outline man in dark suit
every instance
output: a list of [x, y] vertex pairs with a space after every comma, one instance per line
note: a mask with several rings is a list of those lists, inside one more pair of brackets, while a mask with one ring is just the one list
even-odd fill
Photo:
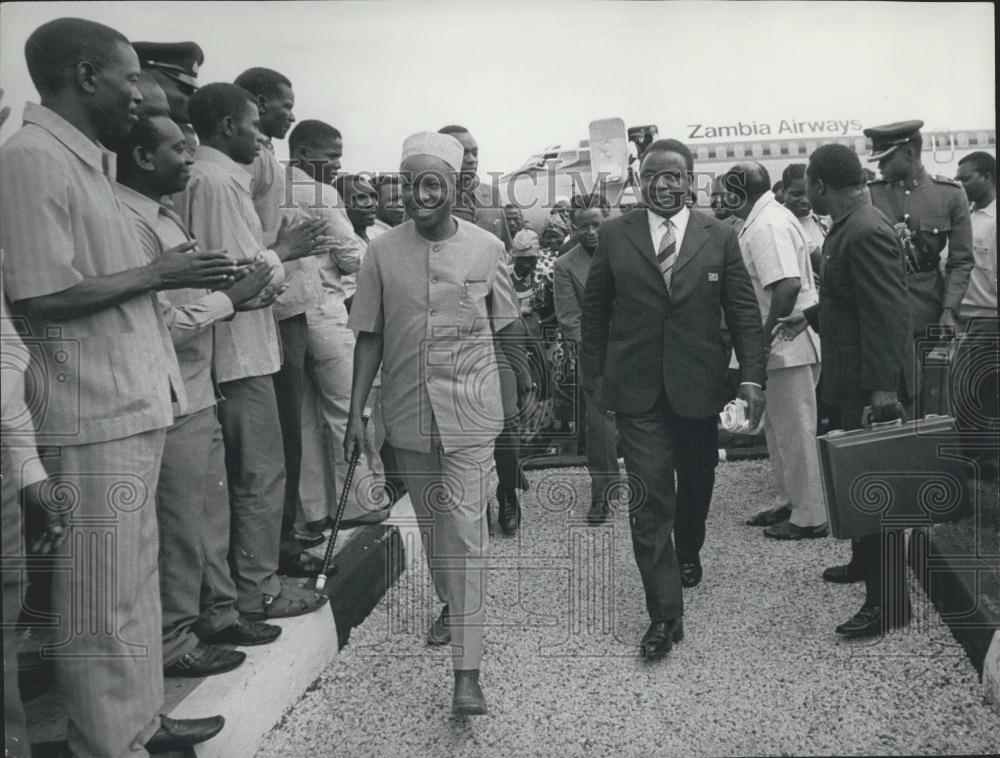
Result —
[[[559, 326], [564, 339], [575, 343], [579, 353], [582, 309], [586, 285], [592, 259], [598, 243], [598, 229], [610, 213], [606, 198], [597, 194], [588, 196], [574, 195], [570, 215], [576, 245], [563, 255], [555, 259], [553, 266], [554, 303]], [[583, 402], [583, 415], [585, 422], [584, 437], [588, 471], [591, 478], [591, 505], [587, 517], [589, 523], [596, 525], [605, 522], [610, 514], [609, 501], [613, 494], [612, 490], [619, 479], [617, 447], [614, 424], [600, 406], [591, 389], [584, 386], [580, 398]]]
[[[804, 329], [807, 320], [820, 334], [823, 363], [822, 399], [836, 409], [841, 430], [861, 429], [866, 406], [871, 408], [872, 421], [887, 421], [898, 417], [900, 402], [912, 399], [914, 361], [904, 251], [889, 219], [865, 198], [863, 169], [856, 154], [846, 146], [833, 144], [821, 146], [811, 155], [806, 174], [806, 190], [811, 204], [820, 213], [830, 216], [834, 222], [824, 243], [819, 303], [801, 313], [782, 318], [774, 331], [789, 340]], [[838, 634], [850, 637], [874, 636], [909, 622], [911, 615], [901, 530], [890, 529], [852, 541], [851, 563], [827, 568], [822, 575], [827, 582], [844, 583], [865, 580], [866, 600], [858, 613], [835, 629]]]
[[[693, 172], [693, 156], [687, 147], [675, 140], [657, 140], [647, 149], [640, 167], [641, 194], [646, 207], [603, 223], [587, 282], [582, 319], [582, 359], [584, 382], [615, 413], [628, 473], [638, 484], [631, 493], [630, 514], [634, 553], [642, 577], [651, 624], [641, 644], [641, 654], [648, 658], [661, 658], [683, 634], [681, 582], [692, 587], [701, 579], [700, 551], [717, 460], [717, 415], [727, 400], [724, 381], [730, 356], [718, 326], [724, 313], [743, 374], [739, 395], [747, 404], [750, 421], [756, 426], [764, 409], [765, 341], [755, 294], [732, 227], [686, 206]], [[671, 537], [676, 511], [677, 557]], [[674, 484], [675, 466], [678, 472], [677, 493]]]

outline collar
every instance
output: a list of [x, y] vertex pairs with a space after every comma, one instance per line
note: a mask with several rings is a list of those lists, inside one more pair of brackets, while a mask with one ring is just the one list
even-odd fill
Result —
[[996, 205], [997, 201], [996, 198], [988, 205], [981, 208], [972, 207], [972, 213], [978, 213], [991, 218], [994, 218], [996, 214]]
[[213, 164], [221, 168], [250, 192], [252, 179], [247, 167], [238, 163], [221, 151], [210, 146], [202, 144], [198, 146], [195, 155], [195, 160]]
[[121, 202], [128, 207], [150, 225], [154, 226], [161, 212], [166, 210], [160, 203], [121, 183], [116, 183], [116, 192]]
[[928, 180], [929, 176], [924, 166], [921, 164], [915, 178], [911, 180], [899, 180], [896, 184], [905, 189], [914, 188], [919, 186]]
[[[690, 208], [685, 205], [682, 209], [669, 219], [673, 224], [676, 231], [676, 236], [678, 239], [682, 238], [690, 217]], [[646, 211], [648, 223], [651, 231], [660, 226], [666, 219], [647, 208]]]
[[768, 190], [755, 202], [751, 210], [740, 231], [741, 237], [768, 205], [776, 202], [773, 192]]
[[92, 141], [77, 128], [53, 110], [39, 104], [28, 102], [24, 106], [23, 119], [24, 123], [32, 123], [48, 132], [83, 161], [110, 178], [113, 183], [115, 179], [116, 156], [98, 143]]

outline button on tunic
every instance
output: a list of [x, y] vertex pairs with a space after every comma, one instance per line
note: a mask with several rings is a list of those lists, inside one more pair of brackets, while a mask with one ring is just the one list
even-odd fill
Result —
[[383, 338], [382, 386], [387, 436], [393, 447], [421, 452], [429, 452], [433, 419], [437, 424], [444, 451], [490, 443], [503, 428], [503, 412], [493, 344], [493, 329], [499, 330], [518, 318], [502, 243], [494, 236], [458, 218], [456, 234], [443, 241], [429, 241], [421, 237], [410, 220], [371, 241], [361, 271], [348, 326], [354, 330], [381, 333]]

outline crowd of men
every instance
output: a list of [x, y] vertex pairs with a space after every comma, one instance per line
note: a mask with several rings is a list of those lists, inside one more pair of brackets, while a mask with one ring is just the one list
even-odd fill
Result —
[[[33, 553], [70, 557], [71, 570], [54, 571], [50, 603], [60, 620], [55, 682], [67, 705], [69, 749], [77, 756], [125, 756], [176, 750], [210, 739], [225, 726], [220, 715], [181, 721], [162, 716], [164, 677], [200, 677], [232, 671], [247, 658], [240, 647], [272, 643], [282, 632], [271, 620], [315, 612], [327, 599], [292, 577], [316, 576], [322, 566], [305, 548], [321, 543], [343, 494], [350, 524], [379, 523], [404, 486], [428, 538], [426, 554], [442, 609], [428, 631], [429, 644], [451, 644], [456, 715], [487, 713], [480, 677], [487, 578], [489, 473], [496, 468], [500, 530], [512, 535], [521, 523], [519, 430], [555, 355], [538, 348], [553, 328], [579, 359], [581, 428], [591, 482], [589, 522], [603, 524], [620, 489], [619, 450], [631, 479], [629, 522], [650, 621], [639, 652], [654, 661], [683, 638], [683, 589], [698, 586], [718, 453], [718, 413], [730, 399], [726, 374], [736, 368], [751, 427], [763, 420], [778, 495], [774, 506], [749, 521], [775, 540], [818, 538], [829, 533], [814, 439], [821, 402], [845, 429], [923, 408], [913, 345], [928, 334], [986, 336], [965, 348], [995, 361], [997, 329], [995, 158], [979, 151], [961, 159], [958, 182], [928, 175], [921, 164], [920, 121], [867, 129], [883, 179], [869, 183], [853, 150], [829, 144], [784, 172], [778, 187], [760, 163], [737, 164], [712, 186], [712, 214], [691, 207], [692, 153], [675, 139], [644, 144], [637, 170], [643, 207], [615, 216], [599, 193], [558, 200], [541, 234], [527, 228], [518, 208], [486, 206], [477, 192], [478, 143], [463, 126], [416, 132], [402, 144], [400, 172], [380, 177], [340, 174], [345, 136], [328, 122], [296, 119], [293, 82], [269, 68], [248, 68], [232, 83], [197, 84], [204, 53], [196, 43], [134, 43], [100, 23], [65, 17], [38, 27], [25, 45], [28, 69], [42, 102], [25, 104], [23, 126], [0, 149], [5, 370], [3, 389], [3, 555], [24, 555], [22, 515], [45, 523], [28, 537]], [[854, 541], [850, 564], [826, 569], [824, 580], [866, 583], [865, 605], [836, 631], [845, 636], [873, 636], [910, 621], [904, 562], [882, 534]], [[17, 685], [13, 629], [21, 609], [23, 571], [4, 569], [5, 746], [10, 756], [30, 755]], [[997, 417], [995, 373], [978, 391], [979, 423]], [[278, 162], [271, 142], [288, 137], [290, 162]], [[344, 493], [350, 459], [358, 465], [350, 492]]]

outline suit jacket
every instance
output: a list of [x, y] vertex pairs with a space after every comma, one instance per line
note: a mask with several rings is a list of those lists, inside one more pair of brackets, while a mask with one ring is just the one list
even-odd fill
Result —
[[560, 329], [564, 338], [581, 343], [581, 319], [585, 290], [592, 258], [578, 243], [563, 255], [555, 259], [553, 267], [553, 289], [556, 314]]
[[602, 397], [608, 409], [624, 413], [642, 413], [651, 409], [663, 388], [671, 408], [683, 417], [704, 418], [718, 413], [728, 399], [724, 384], [730, 353], [721, 336], [720, 321], [723, 312], [742, 371], [742, 380], [764, 385], [766, 376], [765, 342], [759, 308], [750, 277], [743, 262], [734, 227], [693, 209], [673, 270], [671, 290], [669, 294], [657, 264], [645, 210], [640, 209], [602, 223], [598, 247], [591, 264], [585, 292], [582, 319], [582, 361], [585, 386], [603, 377]]
[[891, 223], [875, 206], [865, 203], [833, 224], [824, 243], [820, 279], [820, 299], [818, 305], [806, 310], [805, 314], [820, 336], [823, 357], [821, 395], [825, 402], [842, 407], [866, 403], [873, 390], [898, 391], [904, 400], [912, 396], [913, 347], [903, 249]]

